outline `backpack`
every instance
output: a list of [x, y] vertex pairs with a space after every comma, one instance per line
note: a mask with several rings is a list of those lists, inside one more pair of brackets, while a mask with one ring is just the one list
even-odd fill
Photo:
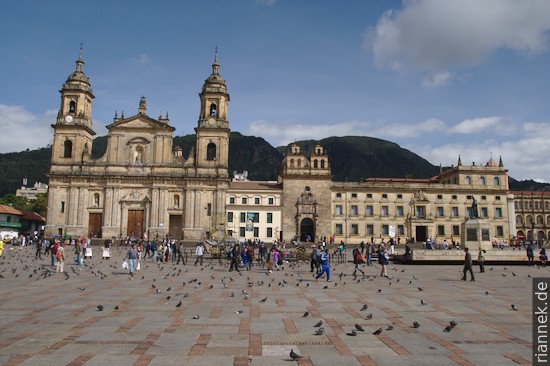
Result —
[[354, 259], [354, 263], [358, 263], [358, 264], [362, 263], [362, 258], [360, 252], [357, 250], [355, 250], [353, 254]]
[[56, 259], [60, 261], [62, 260], [62, 249], [60, 248], [58, 248], [56, 252]]

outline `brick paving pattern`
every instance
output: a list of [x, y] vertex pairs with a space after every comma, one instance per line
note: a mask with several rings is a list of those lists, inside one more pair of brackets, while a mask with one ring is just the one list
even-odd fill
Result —
[[[476, 274], [476, 282], [460, 281], [461, 266], [419, 266], [389, 265], [389, 278], [378, 277], [379, 268], [364, 266], [367, 277], [352, 278], [353, 264], [334, 264], [332, 282], [315, 281], [309, 271], [309, 264], [285, 265], [284, 270], [270, 274], [256, 266], [250, 271], [228, 272], [228, 263], [206, 262], [204, 266], [186, 266], [142, 260], [142, 269], [131, 279], [126, 271], [120, 268], [124, 251], [114, 249], [112, 260], [89, 259], [82, 269], [66, 264], [67, 275], [52, 273], [47, 260], [34, 260], [33, 249], [8, 247], [0, 261], [0, 364], [13, 366], [36, 365], [152, 365], [339, 365], [531, 365], [531, 277], [548, 277], [548, 268], [489, 266], [485, 274]], [[324, 333], [316, 336], [313, 325], [321, 320]], [[459, 324], [449, 332], [442, 331], [452, 319]], [[303, 356], [294, 362], [290, 357], [290, 349]], [[372, 333], [380, 327], [383, 331], [378, 336]], [[365, 331], [355, 330], [356, 323]], [[414, 320], [421, 325], [413, 328]], [[510, 309], [514, 303], [519, 310]], [[360, 310], [367, 303], [368, 309]]]

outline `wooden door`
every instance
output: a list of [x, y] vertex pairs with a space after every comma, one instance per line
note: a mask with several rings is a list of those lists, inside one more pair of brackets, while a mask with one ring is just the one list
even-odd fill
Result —
[[90, 238], [101, 238], [102, 236], [102, 231], [101, 233], [102, 225], [102, 214], [100, 213], [90, 213], [89, 215], [89, 219], [88, 234]]
[[128, 210], [127, 236], [132, 237], [135, 239], [139, 239], [143, 238], [143, 220], [144, 214], [143, 210]]
[[170, 215], [169, 228], [169, 235], [174, 239], [182, 240], [182, 215]]

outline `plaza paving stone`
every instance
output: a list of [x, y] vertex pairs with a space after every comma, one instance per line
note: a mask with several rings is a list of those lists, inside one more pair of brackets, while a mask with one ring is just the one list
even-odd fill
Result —
[[[179, 265], [142, 260], [142, 269], [132, 278], [120, 267], [125, 250], [114, 248], [111, 261], [93, 257], [81, 268], [70, 263], [65, 266], [67, 275], [50, 272], [49, 258], [35, 260], [32, 248], [8, 247], [0, 261], [0, 365], [136, 365], [340, 365], [531, 365], [531, 277], [549, 277], [549, 269], [523, 266], [487, 266], [486, 273], [476, 273], [476, 282], [460, 281], [461, 265], [389, 265], [389, 278], [380, 277], [378, 266], [363, 266], [367, 276], [352, 278], [353, 264], [333, 264], [332, 282], [314, 281], [308, 263], [285, 266], [284, 270], [269, 274], [258, 266], [249, 271], [228, 272], [228, 264], [206, 261], [204, 266]], [[324, 335], [314, 335], [318, 320], [323, 320]], [[290, 348], [304, 357], [296, 361], [289, 359]], [[452, 319], [459, 324], [450, 332], [442, 332]], [[349, 337], [356, 324], [361, 325], [365, 331]], [[414, 320], [421, 324], [417, 330], [411, 326]], [[371, 334], [379, 328], [384, 329], [380, 335]], [[104, 305], [104, 311], [98, 311], [97, 304]], [[361, 311], [362, 304], [368, 304], [367, 311]], [[515, 304], [519, 310], [512, 310], [510, 304]]]

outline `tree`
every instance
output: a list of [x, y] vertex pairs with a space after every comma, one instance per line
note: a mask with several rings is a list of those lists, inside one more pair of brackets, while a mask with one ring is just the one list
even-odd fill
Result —
[[29, 211], [32, 209], [31, 208], [29, 204], [29, 200], [25, 197], [17, 196], [13, 194], [8, 194], [1, 198], [0, 199], [0, 204], [2, 204], [10, 206], [18, 210], [25, 211]]
[[43, 193], [41, 193], [36, 195], [36, 199], [31, 201], [30, 203], [32, 208], [30, 209], [34, 212], [44, 217], [46, 217], [47, 211], [48, 199], [47, 194]]

